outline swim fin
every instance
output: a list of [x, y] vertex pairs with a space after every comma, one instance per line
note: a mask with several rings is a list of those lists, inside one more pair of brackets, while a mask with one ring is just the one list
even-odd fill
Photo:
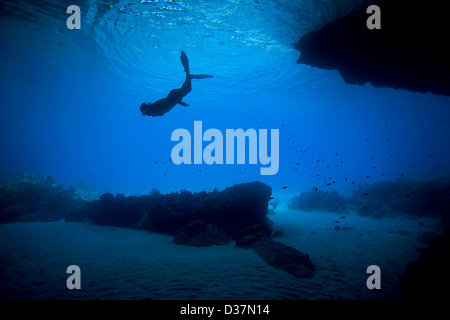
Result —
[[180, 55], [181, 62], [184, 68], [184, 70], [188, 75], [189, 73], [189, 63], [188, 58], [184, 51], [182, 49], [181, 51], [181, 57]]
[[189, 75], [191, 79], [198, 79], [213, 78], [213, 76], [211, 75], [195, 75], [191, 74]]

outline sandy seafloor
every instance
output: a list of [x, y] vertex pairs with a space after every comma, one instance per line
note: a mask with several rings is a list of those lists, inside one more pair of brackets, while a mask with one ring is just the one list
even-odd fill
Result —
[[[275, 228], [284, 233], [276, 239], [309, 255], [316, 269], [313, 279], [299, 279], [283, 271], [267, 265], [254, 251], [235, 248], [234, 243], [224, 246], [202, 247], [191, 247], [174, 244], [171, 236], [130, 229], [70, 222], [32, 222], [0, 224], [0, 298], [5, 299], [153, 299], [157, 300], [182, 299], [235, 299], [239, 300], [258, 299], [400, 299], [401, 295], [399, 275], [403, 273], [407, 263], [417, 259], [420, 253], [415, 249], [426, 246], [417, 239], [422, 232], [431, 230], [438, 220], [426, 219], [411, 220], [406, 218], [384, 219], [363, 218], [354, 213], [344, 215], [333, 213], [308, 213], [296, 211], [278, 210], [276, 214], [268, 216], [275, 222]], [[81, 268], [81, 290], [68, 290], [66, 286], [66, 268], [74, 264]], [[381, 268], [381, 290], [370, 290], [366, 288], [367, 267], [374, 264]], [[341, 231], [334, 230], [338, 220]]]

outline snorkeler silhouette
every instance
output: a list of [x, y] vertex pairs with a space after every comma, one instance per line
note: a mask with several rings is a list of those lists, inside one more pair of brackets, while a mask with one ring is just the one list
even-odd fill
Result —
[[181, 51], [180, 59], [186, 73], [186, 78], [181, 88], [171, 90], [166, 98], [160, 99], [153, 103], [144, 103], [140, 106], [140, 110], [142, 115], [153, 116], [161, 116], [168, 112], [177, 104], [184, 106], [188, 106], [189, 105], [181, 100], [192, 90], [191, 83], [191, 79], [197, 79], [212, 78], [212, 75], [196, 75], [190, 74], [189, 66], [189, 62], [187, 57], [184, 51]]

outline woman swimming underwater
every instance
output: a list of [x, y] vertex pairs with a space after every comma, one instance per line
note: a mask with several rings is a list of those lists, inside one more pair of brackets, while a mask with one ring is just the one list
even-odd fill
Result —
[[184, 106], [188, 106], [189, 105], [181, 100], [192, 90], [191, 83], [191, 79], [197, 79], [212, 78], [212, 75], [194, 75], [190, 74], [189, 67], [189, 62], [187, 57], [184, 51], [181, 51], [181, 55], [180, 58], [186, 74], [186, 78], [181, 88], [171, 90], [166, 98], [160, 99], [153, 103], [144, 103], [140, 106], [140, 110], [143, 115], [151, 116], [153, 117], [157, 116], [161, 116], [168, 112], [177, 104]]

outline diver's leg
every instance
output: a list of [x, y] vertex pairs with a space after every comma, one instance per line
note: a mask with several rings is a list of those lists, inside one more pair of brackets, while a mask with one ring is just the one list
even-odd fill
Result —
[[184, 83], [183, 84], [181, 89], [185, 91], [186, 92], [185, 95], [191, 91], [192, 89], [191, 79], [200, 79], [211, 78], [214, 76], [210, 75], [194, 75], [186, 73], [186, 79]]
[[182, 86], [181, 89], [183, 92], [183, 96], [187, 95], [192, 89], [191, 80], [192, 79], [190, 74], [188, 73], [186, 73], [186, 77], [185, 81]]

